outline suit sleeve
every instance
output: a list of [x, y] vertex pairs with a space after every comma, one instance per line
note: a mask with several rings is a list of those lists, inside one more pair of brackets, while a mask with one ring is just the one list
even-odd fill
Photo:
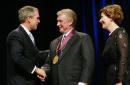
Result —
[[84, 37], [83, 35], [82, 42], [82, 47], [81, 45], [82, 53], [81, 51], [83, 59], [82, 68], [83, 66], [82, 73], [80, 78], [80, 82], [90, 83], [90, 82], [92, 79], [91, 78], [93, 74], [94, 69], [95, 57], [94, 59], [95, 54], [93, 46], [93, 43], [90, 36], [89, 35], [85, 35]]
[[120, 57], [119, 66], [119, 70], [118, 75], [117, 82], [123, 82], [124, 78], [124, 76], [126, 68], [128, 56], [128, 36], [126, 32], [125, 31], [124, 29], [123, 31], [119, 31], [117, 38], [117, 45], [120, 52]]
[[16, 66], [20, 69], [25, 71], [29, 73], [31, 73], [34, 68], [35, 64], [34, 63], [35, 59], [31, 58], [33, 59], [28, 59], [26, 55], [24, 53], [24, 47], [23, 42], [21, 36], [19, 36], [16, 32], [15, 34], [13, 34], [10, 36], [9, 36], [7, 44], [8, 42], [8, 51], [10, 56], [8, 57], [11, 57], [12, 60]]

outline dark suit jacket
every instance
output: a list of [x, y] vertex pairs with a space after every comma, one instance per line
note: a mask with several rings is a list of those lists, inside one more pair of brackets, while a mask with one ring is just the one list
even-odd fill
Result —
[[103, 69], [103, 74], [104, 72], [103, 79], [104, 85], [115, 85], [115, 83], [122, 82], [122, 85], [130, 85], [130, 71], [128, 66], [127, 68], [127, 63], [129, 67], [130, 66], [129, 62], [128, 59], [129, 61], [130, 49], [130, 44], [129, 40], [128, 35], [125, 30], [124, 28], [119, 28], [115, 30], [111, 33], [111, 34], [107, 40], [106, 45], [105, 43], [105, 47], [102, 54], [102, 58], [100, 59], [102, 59]]
[[[72, 38], [69, 40], [65, 48], [63, 49], [62, 54], [63, 55], [59, 56], [59, 62], [55, 64], [52, 64], [52, 85], [77, 85], [78, 83], [79, 82], [90, 83], [92, 79], [92, 77], [91, 79], [93, 73], [94, 67], [94, 61], [95, 63], [94, 57], [94, 53], [93, 44], [91, 39], [88, 34], [83, 33], [79, 32], [76, 31]], [[61, 35], [60, 37], [52, 41], [50, 47], [50, 54], [52, 62], [53, 62], [53, 58], [55, 57], [56, 53], [56, 49], [58, 44], [61, 39]]]
[[39, 85], [37, 84], [36, 83], [37, 78], [36, 80], [37, 77], [35, 76], [37, 75], [31, 74], [31, 72], [33, 69], [36, 64], [37, 66], [37, 61], [39, 56], [39, 52], [36, 46], [34, 46], [30, 38], [23, 28], [20, 25], [18, 28], [9, 33], [8, 37], [7, 38], [7, 85]]

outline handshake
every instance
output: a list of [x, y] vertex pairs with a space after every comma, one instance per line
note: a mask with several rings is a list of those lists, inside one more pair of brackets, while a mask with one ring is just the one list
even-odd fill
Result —
[[37, 76], [41, 81], [45, 81], [45, 79], [47, 76], [45, 70], [41, 68], [36, 67], [35, 73], [36, 71]]

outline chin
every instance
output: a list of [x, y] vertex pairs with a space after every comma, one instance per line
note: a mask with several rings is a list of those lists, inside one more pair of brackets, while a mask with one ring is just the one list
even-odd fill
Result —
[[61, 29], [60, 28], [59, 32], [63, 33], [63, 30]]
[[102, 29], [107, 29], [104, 27], [102, 27]]
[[106, 28], [103, 24], [102, 27], [104, 30]]

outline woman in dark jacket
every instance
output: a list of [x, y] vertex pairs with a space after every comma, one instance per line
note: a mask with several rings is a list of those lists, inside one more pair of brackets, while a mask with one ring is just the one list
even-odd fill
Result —
[[128, 35], [124, 28], [123, 28], [119, 26], [124, 17], [123, 14], [122, 9], [120, 5], [112, 4], [114, 5], [110, 5], [106, 6], [100, 10], [100, 15], [101, 17], [99, 22], [102, 24], [102, 28], [108, 31], [109, 31], [109, 38], [108, 38], [104, 49], [102, 55], [102, 60], [104, 67], [103, 65], [104, 78], [102, 79], [106, 79], [104, 81], [104, 85], [130, 85], [128, 82], [130, 81], [128, 79], [124, 79], [127, 77], [125, 77], [126, 73], [129, 74], [129, 72], [127, 70], [127, 65], [129, 52], [129, 46]]

